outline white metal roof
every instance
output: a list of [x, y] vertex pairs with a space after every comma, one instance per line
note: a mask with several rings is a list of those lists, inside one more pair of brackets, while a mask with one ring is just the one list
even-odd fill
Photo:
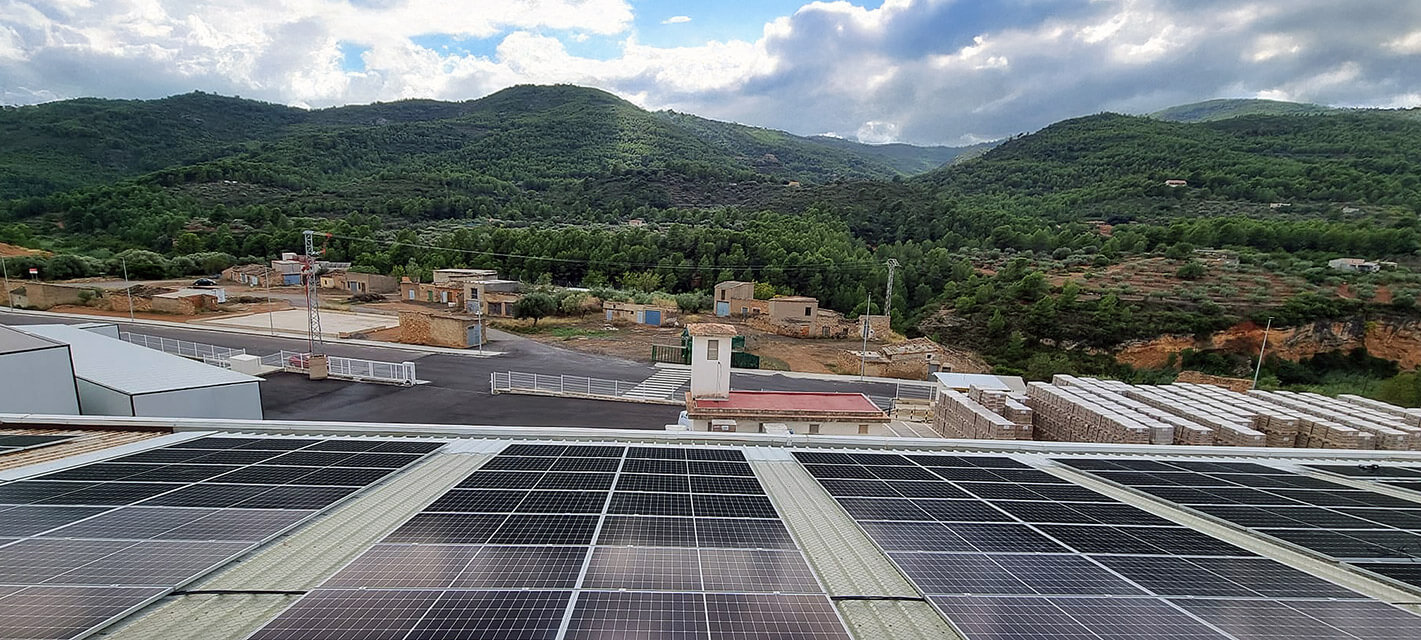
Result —
[[1010, 376], [1000, 376], [988, 374], [979, 374], [940, 372], [933, 374], [938, 381], [949, 388], [958, 389], [967, 389], [973, 386], [988, 390], [995, 390], [1020, 393], [1025, 393], [1026, 386], [1020, 377]]
[[26, 333], [70, 345], [75, 377], [127, 394], [142, 394], [244, 383], [260, 382], [260, 378], [234, 372], [65, 325], [31, 325], [20, 328]]
[[47, 348], [59, 347], [63, 344], [42, 337], [33, 335], [8, 327], [0, 326], [0, 354], [6, 354], [23, 352]]

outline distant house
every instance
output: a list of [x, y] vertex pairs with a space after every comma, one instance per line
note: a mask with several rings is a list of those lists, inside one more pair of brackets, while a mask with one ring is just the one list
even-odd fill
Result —
[[221, 279], [250, 287], [257, 287], [270, 286], [271, 280], [274, 276], [274, 272], [269, 266], [261, 264], [246, 264], [230, 267], [221, 272]]
[[371, 293], [381, 294], [388, 293], [393, 293], [399, 290], [399, 282], [393, 277], [376, 274], [353, 272], [342, 270], [334, 270], [320, 275], [320, 286], [324, 288], [345, 290], [352, 294]]
[[727, 317], [733, 315], [747, 316], [754, 312], [760, 312], [754, 298], [754, 282], [726, 281], [716, 284], [714, 294], [715, 314], [719, 317]]
[[1189, 183], [1185, 180], [1179, 179], [1169, 179], [1164, 181], [1165, 186], [1172, 188], [1176, 188], [1187, 187]]
[[603, 307], [606, 322], [624, 322], [659, 327], [669, 323], [675, 318], [675, 309], [660, 306], [627, 302], [604, 302]]
[[1378, 271], [1382, 268], [1378, 263], [1372, 262], [1357, 258], [1339, 258], [1328, 261], [1328, 266], [1334, 270], [1346, 272], [1361, 273], [1373, 273]]

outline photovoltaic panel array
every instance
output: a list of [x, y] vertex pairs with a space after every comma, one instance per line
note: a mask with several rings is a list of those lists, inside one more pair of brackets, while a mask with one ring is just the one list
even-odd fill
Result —
[[252, 637], [261, 640], [332, 637], [355, 640], [379, 638], [736, 638], [848, 638], [843, 623], [739, 450], [711, 448], [515, 444], [493, 458]]
[[0, 485], [0, 640], [56, 639], [78, 637], [156, 598], [290, 528], [328, 506], [406, 466], [442, 445], [438, 442], [292, 438], [207, 437]]
[[1421, 503], [1253, 463], [1153, 460], [1065, 459], [1063, 463], [1163, 499], [1411, 585], [1421, 587]]
[[61, 443], [78, 437], [71, 435], [39, 435], [17, 434], [0, 434], [0, 455], [13, 452]]
[[1305, 467], [1349, 477], [1354, 479], [1371, 481], [1388, 486], [1421, 492], [1421, 466], [1398, 466], [1375, 464], [1334, 465], [1312, 464]]
[[[1421, 617], [1346, 589], [1005, 457], [799, 451], [794, 455], [941, 612], [968, 640], [999, 640], [1029, 638], [1196, 638], [1249, 640], [1286, 628], [1288, 638], [1402, 638], [1421, 634]], [[1237, 617], [1242, 608], [1272, 617], [1268, 627], [1256, 630]]]

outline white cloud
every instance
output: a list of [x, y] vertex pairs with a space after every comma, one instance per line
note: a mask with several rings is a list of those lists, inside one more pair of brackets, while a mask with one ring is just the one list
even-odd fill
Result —
[[[995, 0], [990, 10], [972, 10], [966, 0], [889, 0], [873, 10], [845, 1], [809, 3], [763, 26], [760, 38], [658, 48], [637, 40], [630, 0], [472, 0], [454, 8], [441, 0], [193, 0], [179, 4], [153, 0], [0, 0], [0, 102], [29, 103], [76, 96], [151, 97], [198, 89], [313, 107], [415, 97], [461, 100], [478, 97], [512, 84], [566, 82], [608, 89], [649, 108], [667, 108], [802, 133], [851, 132], [874, 142], [966, 143], [1032, 130], [1058, 119], [1105, 110], [1145, 111], [1213, 97], [1258, 95], [1348, 105], [1412, 106], [1421, 74], [1421, 4], [1382, 0], [1266, 2], [1262, 0]], [[431, 34], [490, 45], [434, 51], [414, 43]], [[605, 60], [571, 54], [563, 42], [592, 43], [616, 53]], [[362, 69], [343, 69], [342, 47], [358, 47]], [[665, 24], [685, 23], [689, 16], [673, 16]]]

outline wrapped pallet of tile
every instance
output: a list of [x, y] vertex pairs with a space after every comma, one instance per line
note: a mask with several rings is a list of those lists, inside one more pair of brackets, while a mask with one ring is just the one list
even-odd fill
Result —
[[[1338, 402], [1325, 396], [1302, 394], [1286, 391], [1261, 392], [1267, 401], [1289, 407], [1306, 414], [1324, 419], [1333, 425], [1329, 427], [1329, 439], [1338, 441], [1337, 448], [1350, 448], [1346, 443], [1355, 441], [1359, 449], [1409, 450], [1417, 446], [1414, 428], [1380, 414], [1357, 415], [1367, 410]], [[1339, 410], [1337, 405], [1344, 405], [1348, 410]]]
[[1176, 400], [1170, 397], [1158, 387], [1138, 386], [1126, 392], [1127, 397], [1150, 407], [1160, 415], [1169, 417], [1159, 419], [1169, 421], [1175, 428], [1174, 443], [1181, 445], [1198, 445], [1203, 446], [1212, 445], [1215, 440], [1214, 429], [1191, 420], [1186, 417], [1190, 412], [1181, 408]]
[[[993, 412], [964, 394], [955, 390], [947, 389], [940, 392], [934, 419], [934, 428], [942, 436], [952, 438], [1010, 440], [1022, 437], [1021, 429], [1005, 417]], [[1024, 437], [1031, 438], [1028, 430]]]
[[[1185, 389], [1169, 385], [1164, 387], [1152, 387], [1148, 396], [1150, 405], [1209, 428], [1212, 432], [1212, 441], [1206, 444], [1225, 446], [1266, 446], [1266, 437], [1264, 433], [1253, 428], [1251, 418], [1222, 410], [1193, 396]], [[1187, 437], [1198, 437], [1203, 434], [1196, 432], [1183, 434]], [[1190, 444], [1205, 444], [1194, 439]]]
[[1421, 427], [1421, 408], [1405, 408], [1380, 401], [1350, 394], [1339, 395], [1337, 399], [1343, 402], [1363, 407], [1392, 416], [1411, 426]]
[[[1399, 442], [1405, 443], [1404, 434], [1380, 425], [1374, 425], [1354, 419], [1342, 413], [1315, 406], [1291, 392], [1254, 390], [1247, 395], [1277, 406], [1293, 409], [1312, 418], [1312, 425], [1304, 425], [1309, 441], [1309, 448], [1316, 448], [1319, 440], [1323, 448], [1348, 449], [1373, 449], [1384, 445], [1393, 446]], [[1380, 433], [1392, 436], [1378, 440]]]
[[1148, 423], [1150, 430], [1150, 444], [1176, 444], [1176, 430], [1189, 422], [1129, 397], [1132, 386], [1119, 381], [1082, 378], [1075, 381], [1077, 386], [1091, 391], [1097, 397], [1153, 419], [1154, 423]]
[[[1421, 449], [1421, 428], [1409, 423], [1404, 417], [1315, 393], [1310, 392], [1298, 394], [1300, 398], [1314, 406], [1348, 416], [1363, 424], [1381, 427], [1402, 433], [1401, 440], [1379, 448], [1395, 450], [1412, 450]], [[1380, 439], [1390, 439], [1391, 435], [1379, 430], [1376, 435]]]
[[1021, 401], [1015, 398], [1008, 398], [1003, 408], [1002, 415], [1018, 427], [1018, 435], [1016, 439], [1030, 440], [1034, 437], [1033, 431], [1034, 417], [1032, 409]]
[[1056, 386], [1037, 382], [1028, 386], [1028, 404], [1034, 412], [1037, 438], [1046, 440], [1089, 442], [1148, 444], [1150, 437], [1150, 427], [1155, 426], [1156, 421], [1071, 383], [1067, 386]]
[[1246, 421], [1251, 428], [1265, 434], [1265, 445], [1271, 447], [1298, 447], [1299, 414], [1288, 409], [1268, 405], [1238, 393], [1217, 386], [1186, 383], [1176, 383], [1171, 386], [1203, 403]]

